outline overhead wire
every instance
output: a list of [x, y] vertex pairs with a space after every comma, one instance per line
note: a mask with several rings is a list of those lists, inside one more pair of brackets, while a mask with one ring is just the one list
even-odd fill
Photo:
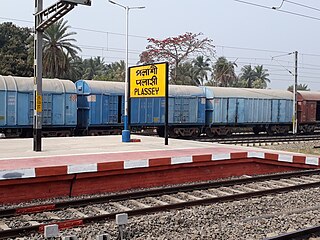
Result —
[[[294, 15], [297, 16], [311, 19], [316, 20], [320, 20], [320, 18], [308, 15], [298, 13], [286, 10], [283, 10], [279, 8], [266, 6], [264, 5], [254, 3], [242, 0], [233, 0], [233, 1], [241, 3], [248, 5], [250, 5], [266, 9], [273, 10], [274, 10], [288, 14]], [[307, 7], [307, 5], [304, 5], [304, 7]], [[291, 0], [290, 3], [293, 3]], [[286, 0], [285, 0], [286, 2], [288, 1]], [[298, 5], [297, 2], [296, 5]], [[308, 7], [311, 8], [313, 7]]]
[[[251, 48], [231, 46], [219, 45], [215, 45], [216, 48], [223, 48], [250, 51], [265, 52], [272, 53], [289, 54], [284, 51], [265, 49]], [[124, 52], [126, 49], [117, 48], [113, 48], [96, 46], [82, 45], [78, 45], [83, 48], [89, 50], [96, 50], [110, 52]], [[76, 27], [70, 27], [73, 29], [98, 33], [104, 33], [102, 34], [112, 35], [125, 36], [125, 34], [112, 32]], [[303, 63], [299, 63], [298, 69], [315, 70], [317, 71], [320, 70], [320, 65], [309, 64]], [[266, 61], [271, 60], [266, 58], [248, 57], [233, 57], [239, 59], [253, 59], [257, 65], [260, 59]], [[256, 6], [265, 8], [270, 9], [270, 7], [265, 6], [241, 0], [234, 0], [234, 1]], [[34, 22], [20, 19], [3, 17], [0, 17], [0, 19], [30, 23]], [[299, 53], [299, 55], [306, 56], [316, 57], [320, 57], [320, 54]], [[277, 67], [279, 66], [266, 63], [262, 63], [260, 64], [269, 67]], [[131, 37], [135, 37], [145, 39], [149, 37], [134, 35], [128, 35]], [[101, 57], [111, 59], [117, 59], [120, 57], [104, 56], [99, 56]], [[253, 62], [242, 62], [236, 61], [240, 68], [240, 64], [250, 64]], [[142, 52], [138, 50], [131, 50], [128, 52], [135, 54]], [[299, 77], [312, 78], [316, 78], [318, 77], [306, 76], [300, 76]], [[81, 54], [81, 56], [88, 56], [93, 57], [97, 55], [89, 55]], [[290, 63], [290, 61], [284, 60], [278, 60], [282, 62]], [[270, 70], [269, 74], [276, 75], [276, 73], [272, 73]], [[290, 1], [285, 0], [286, 3]], [[293, 4], [292, 0], [289, 2]], [[278, 11], [282, 11], [280, 8]], [[312, 66], [310, 67], [304, 67], [306, 66]], [[294, 67], [292, 66], [286, 66], [289, 67]], [[313, 74], [309, 72], [308, 74]], [[134, 60], [133, 58], [130, 60]], [[230, 58], [232, 57], [227, 57]], [[134, 59], [137, 60], [139, 59]], [[285, 76], [287, 75], [282, 75]]]

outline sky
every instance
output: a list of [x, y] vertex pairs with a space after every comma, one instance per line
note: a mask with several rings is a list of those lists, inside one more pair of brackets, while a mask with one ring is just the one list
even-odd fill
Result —
[[[294, 83], [294, 56], [293, 52], [298, 50], [298, 83], [307, 84], [311, 90], [320, 91], [320, 30], [320, 0], [314, 0], [200, 0], [113, 0], [123, 5], [131, 7], [144, 6], [146, 9], [132, 9], [129, 13], [129, 65], [136, 65], [140, 54], [148, 44], [147, 38], [151, 37], [159, 39], [176, 36], [187, 32], [200, 33], [213, 40], [216, 52], [213, 59], [222, 56], [237, 64], [236, 72], [240, 73], [242, 67], [249, 64], [253, 66], [262, 65], [268, 70], [270, 82], [267, 88], [278, 89], [285, 89]], [[86, 6], [78, 5], [64, 17], [73, 31], [77, 33], [74, 37], [83, 51], [78, 54], [84, 58], [100, 56], [108, 63], [125, 59], [125, 10], [104, 0], [92, 0], [92, 6]], [[10, 21], [21, 27], [33, 27], [34, 0], [11, 0], [3, 1], [0, 10], [0, 23]], [[43, 0], [45, 9], [59, 0]]]

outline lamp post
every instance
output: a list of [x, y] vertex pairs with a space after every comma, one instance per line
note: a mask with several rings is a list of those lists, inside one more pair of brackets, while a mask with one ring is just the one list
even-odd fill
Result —
[[129, 68], [128, 61], [128, 38], [129, 18], [129, 10], [134, 9], [142, 9], [146, 8], [144, 6], [134, 7], [125, 6], [115, 2], [111, 0], [108, 0], [110, 3], [118, 6], [124, 9], [125, 9], [126, 13], [126, 61], [125, 82], [125, 100], [124, 119], [124, 129], [122, 132], [122, 142], [130, 142], [130, 133], [128, 119], [128, 100], [129, 96], [128, 91], [128, 66]]

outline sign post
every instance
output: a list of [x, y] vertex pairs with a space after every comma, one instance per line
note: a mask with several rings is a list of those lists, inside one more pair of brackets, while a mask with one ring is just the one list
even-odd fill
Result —
[[134, 66], [129, 68], [129, 76], [130, 98], [165, 97], [165, 145], [168, 145], [168, 84], [168, 65], [167, 61], [162, 63], [157, 63], [148, 65]]

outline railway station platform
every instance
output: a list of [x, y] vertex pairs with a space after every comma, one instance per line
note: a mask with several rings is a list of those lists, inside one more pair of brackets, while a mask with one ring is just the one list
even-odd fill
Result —
[[34, 199], [110, 192], [167, 185], [172, 184], [210, 180], [235, 176], [264, 174], [305, 169], [319, 168], [319, 156], [306, 156], [302, 154], [276, 151], [250, 147], [244, 147], [173, 139], [169, 139], [169, 145], [164, 145], [164, 138], [131, 135], [133, 139], [139, 139], [135, 142], [121, 143], [121, 136], [74, 137], [68, 138], [42, 138], [42, 152], [33, 152], [33, 139], [0, 139], [0, 204], [25, 201]]

